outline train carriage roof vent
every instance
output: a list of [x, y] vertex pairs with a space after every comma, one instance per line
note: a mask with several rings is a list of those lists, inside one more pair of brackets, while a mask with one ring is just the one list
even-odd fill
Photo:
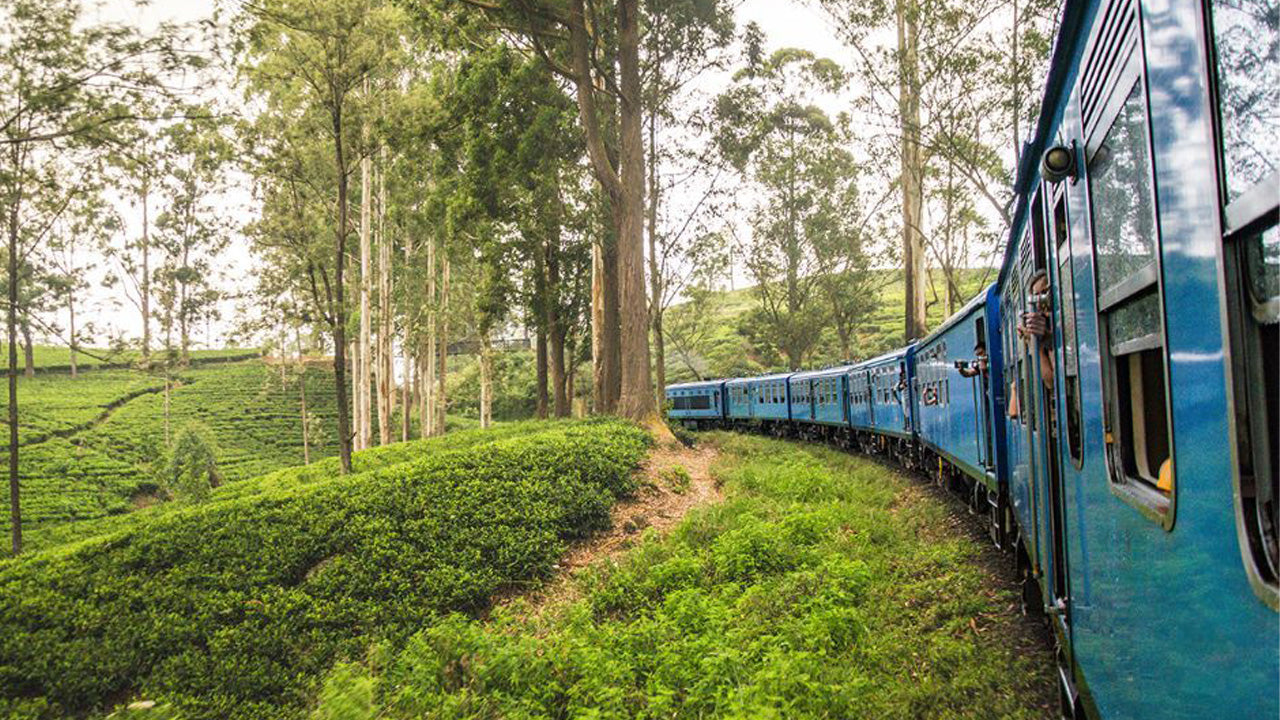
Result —
[[1107, 92], [1115, 75], [1123, 70], [1123, 61], [1139, 38], [1138, 17], [1138, 3], [1134, 0], [1104, 0], [1104, 5], [1098, 16], [1098, 25], [1093, 34], [1092, 42], [1087, 52], [1080, 84], [1081, 105], [1086, 138], [1091, 136], [1093, 129], [1106, 106]]

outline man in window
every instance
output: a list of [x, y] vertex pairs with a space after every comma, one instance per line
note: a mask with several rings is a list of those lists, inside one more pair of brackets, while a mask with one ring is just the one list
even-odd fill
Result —
[[962, 377], [971, 378], [979, 375], [986, 376], [988, 372], [988, 356], [983, 339], [979, 339], [974, 348], [974, 360], [969, 362], [957, 361], [956, 365], [959, 372]]
[[1023, 314], [1017, 330], [1019, 335], [1028, 343], [1034, 338], [1039, 339], [1039, 367], [1041, 378], [1047, 390], [1053, 391], [1055, 375], [1051, 344], [1052, 337], [1049, 315], [1050, 306], [1048, 293], [1049, 283], [1045, 271], [1041, 270], [1033, 276], [1031, 284], [1030, 310]]

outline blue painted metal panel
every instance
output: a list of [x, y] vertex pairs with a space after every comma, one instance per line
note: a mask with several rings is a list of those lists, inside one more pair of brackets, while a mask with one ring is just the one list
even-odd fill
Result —
[[757, 420], [785, 421], [790, 419], [789, 387], [787, 381], [791, 373], [777, 374], [752, 378], [748, 381], [751, 394], [751, 405], [752, 417]]
[[715, 380], [680, 384], [667, 386], [666, 393], [668, 404], [667, 417], [678, 419], [721, 419], [724, 415], [724, 380]]
[[910, 438], [914, 435], [913, 364], [915, 345], [899, 349], [856, 365], [851, 373], [866, 372], [871, 386], [870, 413], [857, 413], [855, 421], [868, 422], [864, 425], [853, 425], [856, 428], [893, 436]]
[[917, 401], [919, 434], [922, 441], [972, 478], [992, 486], [996, 484], [994, 445], [988, 417], [991, 400], [988, 392], [990, 375], [965, 377], [956, 363], [976, 364], [975, 349], [979, 344], [986, 348], [986, 307], [989, 293], [994, 300], [994, 285], [974, 299], [918, 344], [916, 352], [914, 388]]
[[727, 418], [733, 420], [750, 420], [753, 416], [752, 412], [753, 404], [751, 398], [751, 378], [740, 378], [725, 381], [725, 391], [727, 398]]
[[843, 426], [847, 425], [847, 386], [845, 378], [850, 366], [840, 366], [819, 370], [797, 373], [788, 379], [791, 393], [791, 420], [801, 422]]
[[[1121, 498], [1112, 477], [1106, 420], [1088, 177], [1066, 187], [1080, 371], [1082, 453], [1078, 466], [1063, 447], [1056, 457], [1063, 480], [1071, 649], [1085, 686], [1102, 717], [1277, 717], [1280, 680], [1280, 618], [1254, 594], [1243, 566], [1234, 515], [1227, 380], [1216, 261], [1221, 240], [1206, 48], [1204, 6], [1192, 0], [1171, 0], [1143, 5], [1140, 52], [1144, 61], [1158, 217], [1175, 477], [1171, 528]], [[1099, 14], [1098, 2], [1068, 2], [1040, 123], [1019, 174], [1016, 220], [1001, 276], [1001, 289], [1009, 292], [1030, 196], [1038, 181], [1037, 163], [1043, 148], [1056, 141], [1084, 140], [1074, 87], [1089, 30]], [[1024, 425], [1006, 419], [1011, 498], [1023, 530], [1042, 536], [1030, 540], [1035, 557], [1048, 559], [1044, 503], [1029, 464], [1045, 458], [1032, 455]], [[1054, 384], [1058, 428], [1066, 427], [1067, 396], [1061, 382]], [[1063, 360], [1060, 323], [1055, 323], [1054, 346], [1059, 369]], [[1063, 280], [1050, 262], [1055, 293]], [[1003, 350], [1017, 347], [1007, 337]]]

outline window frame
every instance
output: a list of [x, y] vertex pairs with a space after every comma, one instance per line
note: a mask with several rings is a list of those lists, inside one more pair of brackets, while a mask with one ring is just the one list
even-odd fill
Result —
[[[1069, 196], [1064, 185], [1060, 184], [1049, 193], [1050, 205], [1047, 216], [1051, 219], [1050, 231], [1057, 276], [1056, 288], [1062, 335], [1061, 366], [1064, 426], [1068, 457], [1073, 467], [1082, 471], [1084, 463], [1084, 435], [1080, 359], [1080, 328], [1077, 298], [1079, 294], [1074, 274], [1075, 264], [1075, 252], [1071, 229], [1072, 210]], [[1068, 338], [1066, 318], [1068, 312], [1071, 316], [1072, 337]], [[1072, 415], [1076, 430], [1073, 438], [1071, 431]], [[1059, 207], [1062, 212], [1061, 228], [1058, 222]], [[1070, 279], [1066, 282], [1062, 281], [1064, 270]]]
[[[1268, 438], [1271, 427], [1256, 428], [1254, 409], [1259, 401], [1265, 405], [1265, 387], [1258, 391], [1252, 384], [1260, 370], [1246, 360], [1249, 350], [1259, 342], [1260, 326], [1275, 323], [1280, 311], [1280, 297], [1257, 298], [1250, 279], [1244, 244], [1269, 230], [1280, 232], [1280, 208], [1274, 191], [1280, 186], [1280, 169], [1275, 170], [1232, 200], [1229, 189], [1221, 72], [1217, 35], [1214, 29], [1215, 0], [1204, 0], [1203, 41], [1206, 45], [1211, 125], [1213, 129], [1220, 230], [1219, 261], [1222, 280], [1222, 309], [1227, 378], [1233, 508], [1241, 557], [1251, 589], [1269, 608], [1280, 611], [1280, 569], [1260, 567], [1269, 560], [1259, 557], [1255, 541], [1257, 507], [1245, 507], [1244, 477], [1246, 462], [1253, 471], [1253, 483], [1267, 482], [1268, 478], [1260, 476], [1258, 455], [1268, 455], [1270, 448], [1259, 448], [1259, 439], [1276, 442], [1276, 437]], [[1240, 436], [1247, 433], [1250, 458], [1241, 457]], [[1237, 318], [1228, 310], [1242, 301], [1249, 307], [1235, 307]], [[1266, 425], [1266, 411], [1263, 407], [1261, 424]], [[1273, 473], [1280, 472], [1279, 468], [1267, 468]]]
[[[1116, 68], [1106, 81], [1105, 98], [1091, 128], [1086, 131], [1084, 149], [1085, 192], [1088, 198], [1089, 233], [1103, 400], [1104, 461], [1111, 493], [1168, 532], [1173, 530], [1176, 518], [1178, 491], [1176, 453], [1168, 345], [1163, 264], [1163, 242], [1160, 219], [1159, 190], [1155, 168], [1156, 158], [1152, 135], [1150, 100], [1140, 16], [1137, 41], [1116, 59]], [[1109, 134], [1134, 88], [1139, 88], [1147, 155], [1146, 171], [1151, 191], [1151, 211], [1153, 218], [1152, 262], [1148, 267], [1110, 288], [1103, 289], [1099, 273], [1097, 224], [1098, 214], [1094, 201], [1094, 179], [1088, 168], [1095, 152]], [[1165, 417], [1172, 485], [1167, 496], [1148, 479], [1129, 476], [1117, 454], [1123, 452], [1124, 439], [1120, 433], [1122, 412], [1118, 386], [1119, 363], [1136, 353], [1158, 347], [1163, 374]], [[1111, 319], [1115, 311], [1127, 303], [1136, 302], [1147, 292], [1155, 293], [1159, 331], [1126, 341], [1114, 348], [1111, 339]], [[1081, 92], [1078, 83], [1074, 92]]]

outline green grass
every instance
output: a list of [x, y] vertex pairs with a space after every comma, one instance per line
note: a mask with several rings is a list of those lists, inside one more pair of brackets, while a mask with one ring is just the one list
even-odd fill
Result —
[[129, 526], [86, 541], [0, 563], [0, 718], [50, 718], [105, 711], [134, 698], [148, 698], [176, 708], [184, 718], [298, 718], [318, 690], [320, 676], [337, 660], [360, 658], [370, 643], [397, 643], [451, 612], [481, 612], [498, 590], [548, 577], [569, 541], [607, 526], [613, 500], [635, 489], [632, 471], [644, 453], [648, 436], [636, 427], [615, 420], [537, 425], [375, 450], [360, 457], [363, 473], [335, 477], [316, 468], [298, 470], [229, 488], [208, 502], [161, 514], [131, 517]]
[[329, 676], [317, 717], [370, 718], [1044, 718], [1054, 699], [1051, 655], [1044, 643], [1008, 612], [1017, 600], [979, 562], [982, 546], [953, 523], [946, 503], [880, 466], [825, 449], [748, 437], [716, 435], [725, 457], [713, 470], [727, 493], [725, 502], [693, 512], [665, 539], [650, 533], [618, 562], [599, 564], [579, 580], [579, 597], [536, 611], [518, 601], [484, 622], [457, 615], [420, 633], [400, 653], [375, 652], [364, 664], [338, 666]]
[[[738, 331], [749, 312], [760, 305], [755, 289], [749, 287], [713, 294], [709, 307], [704, 311], [711, 326], [706, 336], [692, 351], [690, 361], [704, 377], [735, 377], [785, 370], [782, 359], [770, 358]], [[904, 306], [904, 288], [899, 270], [875, 271], [883, 276], [876, 308], [857, 331], [852, 350], [855, 359], [865, 359], [902, 345]], [[811, 357], [805, 362], [808, 367], [820, 367], [844, 360], [834, 330], [827, 328], [822, 334]], [[666, 376], [668, 383], [692, 381], [697, 377], [669, 339], [666, 345]], [[995, 279], [995, 270], [973, 269], [960, 271], [962, 297], [970, 298]], [[942, 302], [932, 302], [927, 313], [931, 327], [947, 319], [946, 308]], [[681, 313], [690, 311], [689, 305], [676, 305], [668, 310], [668, 327], [678, 324]], [[933, 271], [939, 289], [944, 288], [941, 271]]]

